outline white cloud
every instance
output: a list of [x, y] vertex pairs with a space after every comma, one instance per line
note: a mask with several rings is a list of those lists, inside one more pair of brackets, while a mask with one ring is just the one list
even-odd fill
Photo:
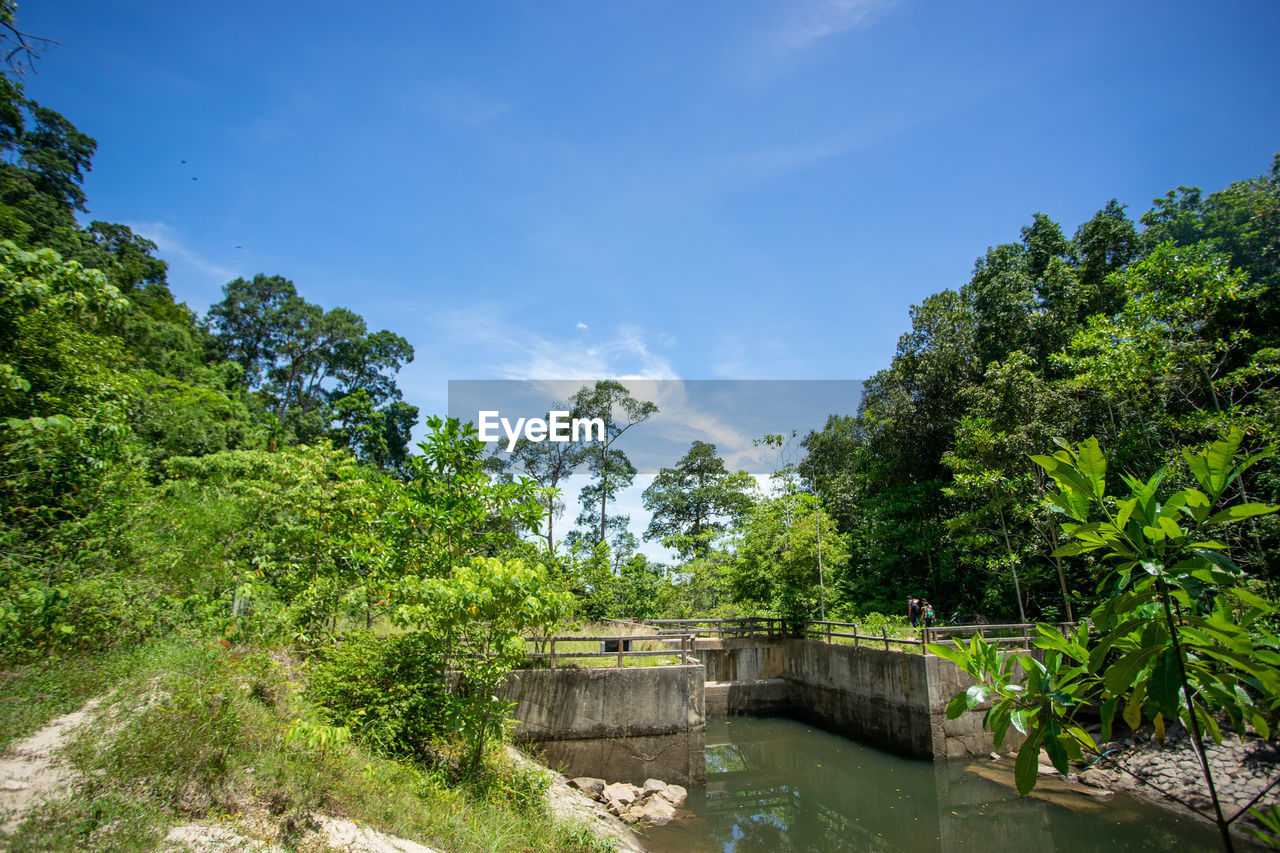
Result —
[[796, 5], [790, 18], [776, 34], [776, 47], [783, 52], [794, 52], [805, 49], [829, 37], [857, 28], [865, 27], [879, 15], [893, 5], [896, 0], [818, 0]]
[[576, 323], [576, 329], [584, 331], [588, 330], [589, 328], [587, 324], [580, 321]]
[[547, 337], [523, 332], [505, 337], [508, 360], [494, 366], [497, 375], [510, 379], [563, 379], [567, 378], [670, 379], [676, 376], [674, 368], [667, 358], [651, 350], [641, 329], [623, 324], [611, 336], [597, 339], [584, 346], [582, 341]]
[[176, 229], [163, 222], [131, 222], [125, 224], [134, 232], [154, 242], [157, 246], [159, 254], [167, 260], [176, 259], [224, 283], [241, 275], [239, 271], [206, 258], [188, 247], [179, 236]]

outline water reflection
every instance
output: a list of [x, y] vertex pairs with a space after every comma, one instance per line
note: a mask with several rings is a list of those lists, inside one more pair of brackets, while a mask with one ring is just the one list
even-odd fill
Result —
[[989, 762], [934, 764], [898, 758], [790, 720], [737, 717], [707, 723], [707, 783], [691, 790], [687, 807], [693, 816], [669, 826], [649, 830], [644, 843], [653, 851], [866, 851], [1033, 851], [1043, 853], [1089, 850], [1215, 850], [1219, 841], [1211, 827], [1123, 796], [1104, 802], [1046, 786], [1033, 798], [1019, 798], [1010, 785], [1000, 784], [1012, 771]]

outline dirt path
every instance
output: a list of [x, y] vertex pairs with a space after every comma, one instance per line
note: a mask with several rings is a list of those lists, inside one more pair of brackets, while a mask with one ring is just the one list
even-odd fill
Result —
[[74, 782], [75, 774], [59, 754], [76, 730], [88, 721], [101, 699], [92, 699], [77, 711], [58, 717], [26, 739], [12, 744], [0, 757], [0, 834], [11, 834], [24, 822], [28, 813], [51, 797], [57, 795]]

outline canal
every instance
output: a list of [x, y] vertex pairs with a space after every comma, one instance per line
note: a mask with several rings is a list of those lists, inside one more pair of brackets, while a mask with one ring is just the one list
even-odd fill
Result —
[[1114, 851], [1215, 850], [1221, 845], [1214, 827], [1120, 794], [1104, 801], [1063, 789], [1046, 779], [1031, 797], [1019, 798], [1012, 786], [1012, 760], [936, 763], [900, 758], [789, 719], [734, 717], [708, 720], [706, 727], [706, 785], [690, 789], [687, 819], [646, 831], [642, 842], [655, 853], [706, 851], [778, 853], [785, 851], [964, 851], [1038, 853], [1103, 850]]

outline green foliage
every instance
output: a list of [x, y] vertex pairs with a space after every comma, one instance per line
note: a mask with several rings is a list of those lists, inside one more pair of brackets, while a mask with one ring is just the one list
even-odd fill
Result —
[[447, 733], [449, 699], [445, 674], [445, 649], [441, 640], [422, 631], [380, 638], [369, 632], [356, 632], [325, 647], [308, 661], [308, 696], [322, 708], [328, 721], [351, 731], [359, 741], [380, 754], [427, 762], [434, 757], [433, 743]]
[[[1211, 792], [1213, 787], [1201, 734], [1223, 739], [1215, 712], [1223, 713], [1242, 738], [1248, 725], [1267, 737], [1267, 714], [1280, 697], [1280, 641], [1264, 624], [1275, 608], [1246, 588], [1246, 578], [1215, 533], [1243, 520], [1280, 511], [1280, 507], [1256, 503], [1228, 503], [1228, 492], [1265, 454], [1241, 454], [1244, 433], [1235, 428], [1206, 448], [1182, 454], [1196, 485], [1165, 493], [1163, 470], [1145, 481], [1128, 474], [1121, 476], [1129, 494], [1111, 497], [1107, 481], [1108, 463], [1095, 438], [1073, 446], [1062, 440], [1054, 455], [1033, 457], [1059, 488], [1047, 496], [1069, 541], [1056, 551], [1062, 556], [1099, 555], [1099, 603], [1075, 633], [1066, 637], [1041, 624], [1036, 646], [1046, 651], [1043, 664], [1029, 655], [1004, 655], [978, 637], [953, 647], [930, 644], [930, 650], [953, 661], [980, 682], [947, 706], [950, 717], [981, 704], [989, 693], [997, 699], [984, 719], [1000, 743], [1010, 724], [1027, 736], [1018, 757], [1017, 785], [1024, 794], [1035, 784], [1035, 766], [1041, 745], [1060, 772], [1085, 749], [1097, 752], [1097, 745], [1076, 720], [1082, 708], [1096, 708], [1102, 716], [1103, 740], [1109, 740], [1116, 710], [1132, 728], [1150, 719], [1160, 740], [1171, 721], [1181, 721], [1191, 732]], [[1214, 795], [1215, 816], [1229, 848], [1227, 823]]]
[[256, 391], [264, 404], [296, 440], [308, 443], [325, 436], [350, 449], [361, 460], [383, 468], [401, 466], [407, 457], [408, 428], [417, 417], [417, 408], [403, 403], [392, 375], [413, 358], [413, 349], [405, 339], [387, 330], [369, 332], [363, 318], [344, 308], [324, 309], [299, 297], [294, 283], [280, 276], [257, 275], [251, 280], [239, 278], [224, 286], [224, 299], [210, 308], [208, 320], [214, 333], [213, 345], [220, 353], [241, 367], [244, 387]]
[[536, 531], [543, 511], [533, 481], [523, 477], [518, 482], [493, 482], [484, 455], [485, 446], [473, 425], [460, 423], [457, 419], [432, 416], [425, 421], [430, 434], [419, 445], [421, 455], [410, 458], [410, 478], [398, 507], [397, 523], [405, 551], [426, 547], [421, 574], [446, 575], [452, 567], [479, 555], [494, 555], [516, 545], [520, 533]]
[[729, 523], [739, 519], [752, 507], [756, 481], [746, 472], [729, 473], [722, 459], [717, 456], [713, 444], [695, 441], [686, 455], [672, 468], [661, 469], [643, 495], [644, 507], [653, 514], [644, 538], [660, 540], [686, 558], [696, 553], [706, 556], [715, 538], [726, 530]]
[[453, 729], [468, 743], [467, 767], [476, 768], [482, 759], [486, 742], [501, 734], [510, 706], [496, 695], [501, 680], [524, 659], [526, 633], [547, 636], [571, 613], [572, 597], [554, 588], [541, 565], [527, 566], [520, 560], [503, 561], [492, 558], [480, 558], [454, 566], [450, 576], [439, 578], [404, 578], [394, 619], [400, 624], [411, 625], [441, 639], [446, 650], [445, 666], [458, 675], [451, 708]]
[[[868, 607], [885, 609], [898, 601], [904, 589], [920, 592], [960, 617], [1061, 619], [1088, 605], [1090, 560], [1081, 556], [1053, 556], [1063, 536], [1040, 510], [1050, 479], [1026, 458], [1056, 435], [1078, 440], [1092, 433], [1105, 443], [1119, 468], [1147, 470], [1168, 466], [1170, 483], [1190, 484], [1180, 449], [1239, 425], [1264, 445], [1280, 442], [1277, 384], [1280, 313], [1275, 259], [1280, 248], [1280, 166], [1211, 195], [1180, 187], [1143, 216], [1141, 232], [1113, 200], [1068, 238], [1057, 224], [1037, 213], [1015, 241], [990, 248], [978, 261], [969, 282], [958, 292], [939, 292], [912, 309], [911, 323], [889, 368], [870, 378], [857, 416], [835, 416], [804, 441], [810, 455], [798, 467], [848, 537], [856, 572], [847, 593]], [[1262, 516], [1224, 533], [1235, 562], [1259, 575], [1274, 600], [1280, 522]], [[1237, 485], [1242, 500], [1280, 501], [1280, 463], [1268, 458], [1246, 472]]]
[[1255, 807], [1249, 812], [1262, 824], [1262, 828], [1245, 827], [1243, 831], [1258, 839], [1268, 846], [1274, 849], [1280, 849], [1280, 805], [1272, 805], [1265, 810]]
[[[762, 500], [752, 511], [745, 522], [730, 576], [735, 601], [763, 604], [769, 613], [794, 622], [817, 617], [824, 592], [819, 584], [837, 582], [848, 570], [849, 550], [833, 523], [810, 495], [797, 494]], [[819, 552], [822, 568], [819, 572]]]

